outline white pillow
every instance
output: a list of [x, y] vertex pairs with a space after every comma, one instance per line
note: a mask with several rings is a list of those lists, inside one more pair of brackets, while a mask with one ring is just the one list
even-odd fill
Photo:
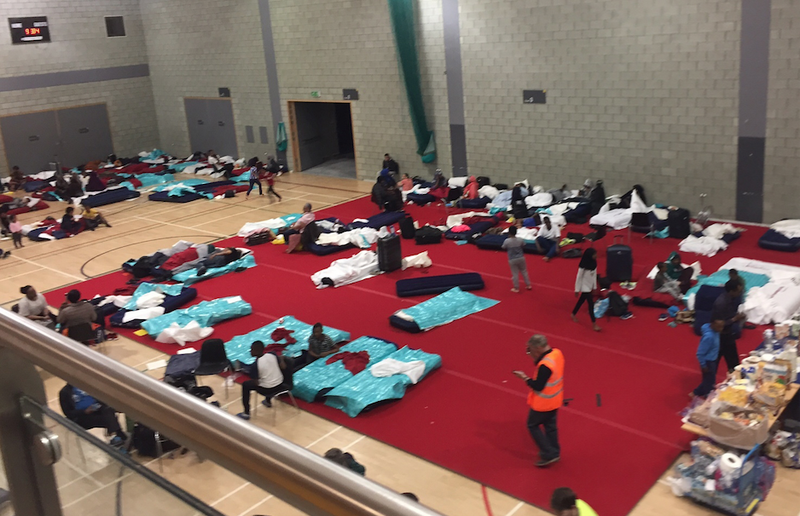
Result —
[[469, 178], [466, 176], [458, 176], [456, 177], [452, 177], [448, 179], [448, 184], [450, 188], [462, 187], [461, 188], [465, 187], [467, 182]]

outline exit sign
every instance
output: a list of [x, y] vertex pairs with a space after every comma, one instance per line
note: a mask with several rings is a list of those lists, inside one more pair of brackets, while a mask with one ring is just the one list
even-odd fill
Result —
[[311, 91], [311, 97], [314, 98], [320, 98], [321, 96], [321, 95], [320, 91]]

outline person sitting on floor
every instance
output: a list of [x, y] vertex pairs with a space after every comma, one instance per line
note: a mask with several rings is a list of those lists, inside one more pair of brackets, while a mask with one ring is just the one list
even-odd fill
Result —
[[94, 305], [85, 300], [81, 300], [81, 292], [75, 289], [71, 289], [66, 295], [66, 300], [61, 306], [57, 317], [57, 321], [62, 328], [68, 328], [80, 325], [93, 323], [97, 321], [97, 314]]
[[667, 267], [665, 273], [668, 278], [677, 281], [681, 292], [685, 294], [691, 286], [691, 279], [693, 275], [693, 269], [690, 267], [684, 267], [681, 262], [681, 256], [677, 251], [673, 251], [669, 256], [667, 262], [666, 261]]
[[116, 411], [83, 391], [67, 383], [59, 392], [59, 400], [63, 413], [67, 418], [85, 429], [104, 428], [109, 435], [114, 435], [110, 443], [113, 447], [121, 447], [127, 439], [127, 435], [122, 429], [117, 418]]
[[556, 516], [598, 516], [596, 512], [585, 502], [579, 499], [572, 489], [564, 487], [555, 489], [552, 495], [550, 505]]
[[238, 249], [233, 247], [227, 247], [229, 248], [220, 249], [213, 252], [206, 258], [199, 263], [197, 267], [197, 275], [201, 276], [205, 274], [208, 268], [216, 268], [223, 267], [241, 258], [243, 253]]
[[55, 329], [56, 316], [51, 313], [44, 295], [39, 294], [32, 286], [28, 285], [21, 288], [20, 291], [24, 296], [18, 303], [18, 313], [19, 315], [51, 329]]
[[101, 224], [103, 224], [107, 227], [112, 227], [105, 218], [99, 211], [83, 202], [81, 206], [82, 211], [81, 215], [84, 220], [88, 229], [93, 230]]
[[78, 173], [73, 173], [71, 177], [65, 193], [66, 193], [66, 198], [78, 198], [84, 196], [83, 184]]
[[293, 365], [290, 360], [271, 352], [265, 354], [265, 344], [261, 341], [254, 341], [251, 346], [251, 356], [256, 357], [255, 370], [251, 369], [252, 374], [256, 379], [247, 380], [242, 383], [242, 400], [244, 411], [236, 415], [245, 420], [250, 420], [250, 400], [251, 392], [254, 391], [266, 397], [262, 404], [267, 407], [272, 407], [271, 399], [275, 394], [292, 389], [293, 385], [292, 374]]
[[352, 455], [352, 454], [344, 452], [338, 448], [332, 448], [324, 454], [324, 458], [341, 465], [360, 475], [364, 476], [366, 471], [364, 466], [357, 462]]
[[539, 227], [538, 234], [536, 240], [537, 249], [545, 255], [543, 259], [546, 263], [557, 254], [561, 235], [560, 229], [557, 225], [553, 225], [549, 217], [545, 216], [541, 218], [543, 225]]
[[408, 173], [402, 173], [402, 179], [399, 181], [397, 186], [403, 191], [401, 192], [407, 192], [413, 189], [414, 185], [413, 181], [409, 177]]
[[653, 282], [653, 290], [654, 292], [670, 294], [677, 301], [682, 300], [683, 296], [681, 291], [679, 282], [670, 278], [667, 274], [668, 265], [664, 262], [660, 262], [657, 264], [658, 270]]
[[391, 174], [395, 174], [399, 173], [399, 165], [396, 161], [392, 159], [388, 153], [384, 155], [384, 159], [382, 163], [382, 169], [388, 169]]
[[74, 206], [69, 206], [65, 209], [65, 213], [61, 220], [60, 226], [62, 231], [70, 235], [79, 233], [82, 228], [82, 223], [80, 221], [76, 221], [74, 217]]
[[462, 196], [462, 199], [472, 200], [477, 199], [479, 194], [478, 190], [479, 190], [478, 184], [475, 176], [470, 176], [467, 184], [464, 189]]
[[287, 241], [288, 247], [286, 251], [287, 254], [293, 252], [300, 243], [301, 236], [307, 226], [315, 220], [315, 215], [312, 210], [312, 206], [310, 203], [306, 203], [303, 208], [303, 215], [286, 229], [283, 234]]
[[308, 339], [308, 349], [306, 359], [306, 363], [310, 363], [318, 359], [338, 352], [338, 348], [332, 339], [323, 332], [323, 325], [318, 322], [313, 325], [312, 332]]
[[22, 172], [18, 166], [13, 166], [10, 176], [10, 180], [8, 184], [8, 188], [10, 192], [14, 192], [22, 188], [25, 182], [25, 176]]

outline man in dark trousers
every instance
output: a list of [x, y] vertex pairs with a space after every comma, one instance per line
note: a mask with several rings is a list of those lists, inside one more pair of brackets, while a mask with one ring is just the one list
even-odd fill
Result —
[[392, 175], [397, 175], [399, 172], [399, 165], [396, 161], [392, 159], [388, 153], [384, 155], [384, 159], [382, 165], [382, 169], [388, 169]]
[[737, 311], [742, 300], [743, 288], [742, 283], [734, 278], [725, 283], [725, 292], [714, 301], [712, 308], [711, 320], [722, 319], [725, 325], [720, 333], [720, 357], [725, 359], [728, 372], [733, 372], [735, 367], [740, 364], [736, 342], [741, 330], [740, 322], [746, 319], [746, 315]]
[[530, 390], [527, 401], [530, 408], [527, 424], [530, 433], [540, 451], [540, 460], [534, 464], [538, 467], [545, 467], [560, 460], [560, 448], [558, 440], [557, 423], [557, 411], [563, 404], [563, 387], [564, 357], [561, 351], [550, 347], [545, 336], [537, 334], [532, 336], [527, 343], [527, 353], [537, 366], [536, 379], [529, 377], [522, 371], [514, 371], [515, 375], [526, 382]]

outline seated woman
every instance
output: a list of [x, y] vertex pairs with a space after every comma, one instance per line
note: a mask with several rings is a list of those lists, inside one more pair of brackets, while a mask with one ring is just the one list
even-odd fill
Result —
[[61, 220], [61, 230], [69, 234], [76, 234], [80, 232], [83, 228], [83, 223], [74, 219], [74, 207], [68, 206], [65, 211], [65, 213]]
[[102, 224], [110, 228], [111, 226], [100, 212], [82, 202], [81, 207], [82, 211], [81, 215], [85, 222], [87, 228], [93, 231], [96, 227]]
[[552, 223], [549, 217], [545, 216], [542, 219], [543, 224], [539, 229], [538, 235], [536, 239], [536, 244], [539, 251], [545, 254], [544, 261], [547, 262], [558, 253], [560, 237], [560, 228]]
[[666, 265], [666, 269], [665, 273], [667, 278], [677, 281], [681, 292], [685, 294], [691, 287], [691, 280], [693, 273], [693, 269], [690, 267], [684, 267], [681, 262], [681, 257], [679, 253], [675, 251], [673, 251], [668, 258]]
[[660, 293], [669, 293], [675, 300], [680, 301], [683, 296], [680, 285], [678, 281], [670, 278], [667, 274], [667, 263], [661, 262], [657, 264], [658, 269], [658, 273], [657, 273], [653, 283], [653, 291]]
[[55, 329], [56, 316], [50, 312], [47, 302], [44, 296], [39, 294], [32, 286], [28, 285], [21, 288], [20, 291], [24, 296], [18, 304], [18, 311], [19, 315], [51, 329]]
[[97, 171], [89, 171], [89, 179], [86, 188], [86, 192], [97, 192], [105, 190], [106, 185], [101, 179]]
[[22, 172], [18, 166], [13, 166], [10, 176], [10, 180], [8, 186], [9, 191], [13, 192], [21, 189], [25, 181], [25, 176]]
[[242, 252], [238, 249], [231, 247], [218, 250], [212, 253], [198, 264], [197, 271], [198, 276], [204, 275], [208, 268], [216, 268], [223, 267], [241, 258]]
[[429, 194], [430, 194], [440, 199], [442, 198], [446, 198], [448, 194], [449, 188], [447, 180], [443, 176], [441, 169], [436, 169]]
[[68, 185], [66, 189], [66, 198], [75, 198], [82, 197], [84, 194], [82, 181], [77, 173], [73, 173], [71, 177]]
[[310, 203], [306, 203], [303, 208], [303, 215], [288, 228], [282, 232], [287, 241], [288, 247], [286, 251], [287, 254], [293, 252], [300, 243], [302, 233], [303, 233], [307, 225], [315, 221], [315, 215], [312, 211], [312, 206]]
[[468, 199], [470, 200], [477, 199], [479, 194], [478, 190], [479, 190], [477, 181], [475, 176], [470, 176], [468, 183], [465, 187], [463, 192], [462, 199]]
[[398, 183], [398, 187], [403, 191], [401, 192], [407, 192], [413, 189], [414, 184], [407, 173], [403, 173], [402, 178]]

